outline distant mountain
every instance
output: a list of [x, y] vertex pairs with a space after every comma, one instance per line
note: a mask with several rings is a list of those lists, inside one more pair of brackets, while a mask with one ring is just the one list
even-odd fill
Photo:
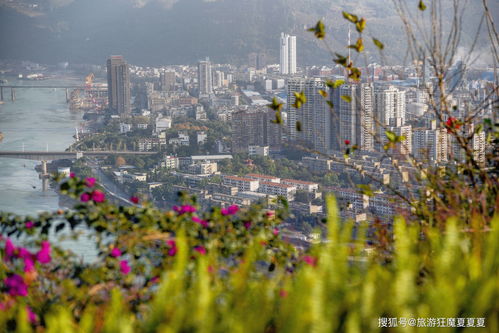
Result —
[[[387, 45], [386, 53], [395, 61], [403, 61], [405, 54], [405, 37], [391, 0], [168, 0], [47, 0], [43, 1], [25, 0], [11, 2], [0, 0], [0, 58], [28, 59], [44, 63], [56, 63], [62, 61], [103, 64], [110, 54], [123, 54], [130, 63], [148, 65], [192, 63], [207, 56], [216, 62], [246, 63], [250, 52], [265, 52], [270, 61], [277, 62], [280, 31], [298, 35], [298, 61], [299, 65], [331, 62], [323, 44], [317, 42], [304, 28], [313, 25], [320, 18], [324, 18], [333, 46], [342, 50], [347, 40], [348, 23], [341, 18], [342, 9], [367, 17], [369, 33], [378, 37]], [[476, 27], [480, 18], [475, 17], [476, 8], [469, 8], [470, 27]], [[473, 39], [467, 28], [462, 39], [468, 42]]]

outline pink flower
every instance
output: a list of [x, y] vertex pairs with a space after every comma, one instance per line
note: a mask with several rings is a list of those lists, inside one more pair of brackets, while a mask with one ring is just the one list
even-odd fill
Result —
[[195, 251], [201, 254], [201, 255], [205, 255], [206, 253], [207, 252], [205, 247], [201, 246], [196, 246], [194, 247], [194, 251]]
[[282, 289], [279, 291], [279, 296], [283, 298], [287, 297], [288, 296], [288, 292], [286, 290]]
[[130, 199], [131, 202], [135, 204], [138, 204], [139, 202], [139, 198], [135, 196], [132, 196]]
[[192, 219], [192, 221], [201, 225], [204, 227], [208, 227], [208, 221], [200, 219], [199, 217], [195, 216], [193, 216]]
[[25, 222], [25, 226], [27, 229], [31, 229], [34, 225], [35, 224], [31, 221], [27, 221]]
[[115, 247], [116, 248], [113, 248], [111, 252], [111, 256], [116, 258], [117, 257], [121, 256], [122, 254], [122, 253], [119, 248]]
[[97, 203], [100, 203], [105, 201], [105, 195], [102, 191], [96, 190], [92, 192], [92, 200]]
[[194, 206], [188, 205], [182, 205], [181, 207], [177, 206], [173, 206], [173, 210], [177, 212], [180, 215], [187, 213], [192, 213], [196, 212], [196, 208]]
[[349, 145], [350, 144], [350, 140], [346, 139], [348, 140], [344, 140], [345, 145]]
[[80, 200], [83, 202], [87, 202], [89, 201], [91, 197], [90, 194], [86, 193], [84, 193], [80, 196]]
[[274, 228], [273, 231], [273, 235], [277, 236], [279, 233], [279, 229], [278, 228]]
[[9, 259], [14, 256], [16, 249], [16, 248], [10, 239], [7, 239], [5, 243], [5, 261], [11, 260]]
[[85, 179], [85, 185], [88, 187], [93, 187], [95, 185], [96, 179], [92, 177], [89, 177]]
[[244, 226], [248, 231], [250, 228], [252, 223], [251, 221], [247, 221], [245, 223], [244, 221]]
[[272, 217], [274, 214], [274, 212], [272, 211], [267, 211], [266, 214], [267, 217]]
[[155, 283], [159, 282], [159, 277], [157, 276], [153, 277], [152, 277], [149, 282], [151, 283]]
[[40, 252], [39, 250], [36, 255], [36, 259], [41, 263], [43, 264], [51, 262], [51, 254], [50, 256], [51, 250], [50, 243], [47, 241], [43, 241], [42, 240]]
[[73, 172], [70, 173], [70, 178], [75, 178], [75, 173]]
[[127, 260], [124, 260], [120, 261], [120, 269], [121, 273], [125, 275], [129, 273], [130, 273], [131, 269], [129, 265]]
[[30, 307], [26, 306], [26, 311], [28, 315], [28, 319], [31, 324], [32, 322], [32, 324], [37, 322], [37, 315], [32, 311]]
[[24, 259], [28, 258], [32, 259], [34, 257], [32, 253], [30, 253], [27, 249], [23, 248], [19, 248], [18, 251], [18, 257]]
[[225, 208], [221, 210], [221, 214], [225, 216], [230, 215], [234, 215], [238, 212], [239, 208], [237, 205], [232, 205], [227, 208], [225, 210]]
[[27, 258], [24, 258], [24, 272], [31, 272], [35, 270], [34, 264], [33, 260], [29, 257], [25, 257]]
[[302, 259], [304, 262], [311, 266], [314, 266], [314, 268], [317, 264], [317, 258], [316, 258], [312, 256], [306, 255], [307, 256], [303, 256]]
[[171, 256], [175, 256], [177, 252], [177, 249], [175, 240], [168, 240], [166, 241], [168, 248], [169, 246], [168, 255]]
[[6, 278], [4, 281], [5, 286], [9, 289], [9, 294], [12, 296], [26, 296], [28, 292], [28, 287], [21, 276], [16, 274], [15, 274]]

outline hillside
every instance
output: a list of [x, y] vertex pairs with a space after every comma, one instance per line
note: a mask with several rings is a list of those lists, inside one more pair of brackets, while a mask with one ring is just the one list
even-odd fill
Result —
[[[246, 63], [248, 53], [257, 51], [266, 53], [270, 61], [277, 62], [279, 33], [283, 31], [298, 35], [298, 64], [326, 63], [330, 60], [323, 48], [304, 28], [313, 24], [322, 16], [329, 27], [334, 46], [339, 47], [346, 42], [348, 25], [341, 18], [341, 9], [354, 12], [367, 18], [370, 31], [388, 44], [387, 53], [395, 62], [404, 58], [404, 36], [400, 27], [400, 22], [393, 8], [391, 0], [336, 1], [314, 0], [102, 0], [55, 0], [35, 1], [39, 5], [33, 8], [33, 0], [14, 1], [0, 0], [0, 58], [28, 59], [46, 63], [65, 61], [77, 63], [102, 63], [109, 54], [123, 54], [131, 63], [148, 65], [191, 63], [208, 56], [216, 62]], [[468, 13], [473, 27], [478, 19], [474, 16], [472, 7]], [[471, 33], [466, 29], [463, 39], [468, 43], [471, 39]]]

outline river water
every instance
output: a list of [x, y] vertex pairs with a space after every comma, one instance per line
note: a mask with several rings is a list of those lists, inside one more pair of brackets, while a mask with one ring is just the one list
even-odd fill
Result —
[[[0, 130], [4, 135], [4, 139], [0, 143], [0, 151], [13, 150], [20, 151], [24, 150], [59, 151], [64, 151], [74, 140], [75, 129], [82, 124], [83, 112], [70, 112], [68, 106], [64, 89], [28, 89], [16, 88], [16, 101], [10, 101], [10, 89], [4, 89], [4, 103], [0, 105]], [[59, 209], [59, 198], [54, 190], [42, 191], [42, 183], [34, 167], [41, 162], [28, 160], [5, 158], [0, 158], [0, 211], [9, 212], [24, 215], [34, 215], [43, 211], [53, 211]], [[52, 79], [41, 81], [25, 81], [9, 79], [9, 84], [16, 85], [81, 85], [84, 79]], [[78, 242], [79, 244], [75, 247], [71, 244], [74, 251], [83, 256], [94, 256], [91, 244], [87, 242]]]

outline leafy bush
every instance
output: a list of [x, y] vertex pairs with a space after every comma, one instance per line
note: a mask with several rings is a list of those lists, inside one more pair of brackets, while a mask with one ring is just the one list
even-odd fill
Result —
[[[35, 219], [3, 214], [1, 218], [2, 241], [0, 277], [2, 284], [0, 327], [5, 331], [27, 332], [44, 327], [49, 332], [153, 332], [157, 331], [254, 332], [380, 332], [378, 318], [484, 318], [487, 332], [498, 331], [499, 295], [499, 217], [494, 217], [488, 230], [462, 231], [454, 218], [449, 219], [444, 231], [414, 223], [408, 224], [401, 218], [395, 219], [393, 234], [377, 237], [373, 246], [366, 246], [368, 227], [337, 220], [335, 198], [328, 197], [328, 240], [301, 254], [280, 239], [278, 225], [286, 213], [284, 208], [272, 212], [253, 207], [241, 211], [235, 206], [203, 213], [196, 211], [195, 200], [166, 212], [157, 211], [146, 203], [129, 207], [119, 207], [108, 204], [91, 179], [82, 180], [74, 177], [60, 185], [63, 191], [82, 202], [71, 211], [41, 214]], [[49, 234], [69, 229], [77, 231], [82, 225], [92, 232], [99, 254], [97, 262], [85, 263], [47, 241]], [[28, 244], [27, 248], [17, 247], [6, 237], [21, 236]]]

